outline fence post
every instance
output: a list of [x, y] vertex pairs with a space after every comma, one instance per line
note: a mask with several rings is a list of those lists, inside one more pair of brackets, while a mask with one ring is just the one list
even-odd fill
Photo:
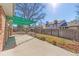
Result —
[[40, 29], [40, 33], [42, 34], [42, 29]]
[[52, 34], [52, 28], [51, 30], [51, 36]]
[[58, 38], [59, 36], [59, 30], [61, 29], [58, 29]]

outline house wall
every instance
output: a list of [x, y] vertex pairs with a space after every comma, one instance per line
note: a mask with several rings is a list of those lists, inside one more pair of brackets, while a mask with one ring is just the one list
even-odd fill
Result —
[[4, 47], [6, 39], [8, 38], [8, 34], [5, 33], [9, 31], [6, 31], [6, 21], [5, 14], [2, 7], [0, 5], [0, 51], [2, 51]]
[[73, 26], [71, 27], [68, 28], [71, 29], [79, 30], [79, 26]]
[[2, 22], [1, 26], [0, 35], [0, 51], [3, 50], [4, 41], [5, 31], [5, 19], [3, 15], [0, 16], [2, 18], [0, 20], [2, 20], [1, 24]]
[[11, 3], [0, 3], [0, 4], [3, 8], [6, 15], [11, 16], [12, 16], [14, 11], [13, 12], [14, 8], [13, 10], [14, 6], [13, 5], [15, 4]]

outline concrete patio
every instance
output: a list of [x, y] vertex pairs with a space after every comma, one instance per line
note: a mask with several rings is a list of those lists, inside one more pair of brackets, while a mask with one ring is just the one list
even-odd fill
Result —
[[52, 45], [49, 43], [45, 41], [40, 41], [42, 40], [37, 39], [25, 34], [23, 35], [19, 34], [15, 34], [16, 44], [17, 46], [14, 48], [7, 50], [2, 51], [4, 52], [0, 52], [0, 55], [5, 56], [76, 56], [77, 54], [72, 53], [59, 47]]

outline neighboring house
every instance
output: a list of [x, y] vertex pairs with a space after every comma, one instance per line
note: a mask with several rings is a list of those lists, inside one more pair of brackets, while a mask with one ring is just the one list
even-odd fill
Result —
[[79, 20], [74, 20], [68, 23], [68, 28], [70, 29], [74, 29], [78, 30], [79, 28]]
[[78, 30], [79, 28], [79, 20], [75, 20], [68, 22], [65, 21], [67, 20], [56, 20], [52, 22], [48, 22], [48, 20], [44, 26], [43, 24], [43, 28], [48, 29], [74, 29]]
[[58, 21], [54, 20], [56, 21], [51, 22], [50, 21], [46, 27], [49, 29], [55, 29], [66, 28], [67, 24], [68, 23], [64, 20], [59, 21], [57, 20]]
[[57, 22], [57, 25], [54, 20], [54, 22], [49, 22], [47, 28], [50, 29], [74, 29], [78, 30], [79, 28], [79, 20], [75, 20], [68, 22], [65, 21], [65, 20], [61, 20]]

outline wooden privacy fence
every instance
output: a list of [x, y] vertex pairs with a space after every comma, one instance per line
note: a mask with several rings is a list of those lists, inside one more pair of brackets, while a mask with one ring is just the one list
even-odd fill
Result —
[[43, 34], [52, 35], [65, 38], [72, 40], [74, 40], [79, 41], [79, 30], [67, 29], [40, 29], [36, 28], [31, 30], [34, 31], [34, 32]]
[[59, 30], [59, 36], [62, 37], [67, 38], [73, 40], [79, 41], [79, 30], [67, 29], [65, 30]]

